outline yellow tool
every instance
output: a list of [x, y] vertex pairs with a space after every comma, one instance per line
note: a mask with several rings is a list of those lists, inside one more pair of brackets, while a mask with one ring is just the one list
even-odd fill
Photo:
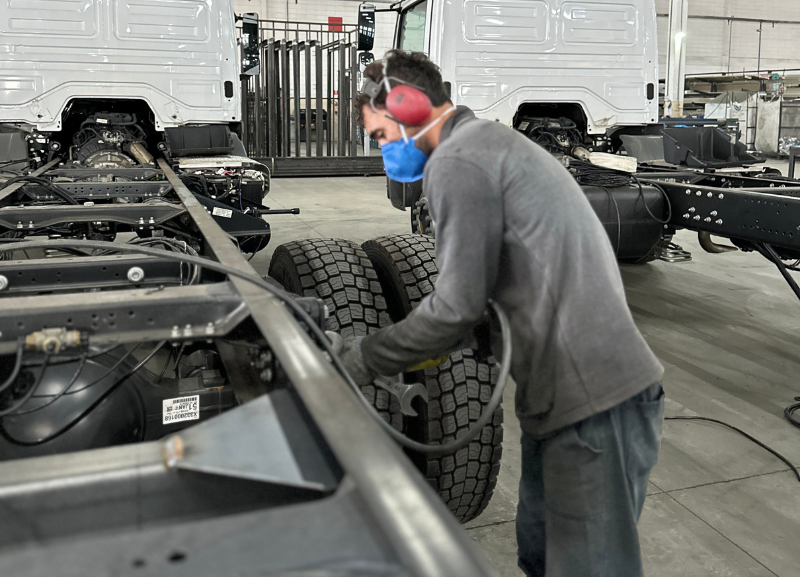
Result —
[[417, 371], [421, 371], [429, 368], [433, 368], [438, 366], [446, 362], [450, 355], [444, 355], [444, 356], [437, 358], [427, 360], [413, 366], [408, 369], [409, 372]]

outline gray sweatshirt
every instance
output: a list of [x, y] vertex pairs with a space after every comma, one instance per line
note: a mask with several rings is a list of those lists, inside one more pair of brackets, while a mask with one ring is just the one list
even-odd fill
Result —
[[663, 369], [637, 329], [628, 308], [611, 242], [583, 193], [566, 169], [551, 155], [513, 129], [495, 122], [477, 119], [469, 109], [461, 106], [444, 124], [438, 147], [433, 151], [424, 171], [424, 190], [436, 228], [436, 258], [440, 273], [434, 290], [405, 320], [364, 338], [361, 346], [365, 362], [377, 374], [392, 375], [451, 348], [480, 320], [490, 297], [498, 302], [510, 317], [513, 349], [511, 374], [517, 384], [515, 408], [524, 430], [539, 437], [618, 405], [662, 378]]

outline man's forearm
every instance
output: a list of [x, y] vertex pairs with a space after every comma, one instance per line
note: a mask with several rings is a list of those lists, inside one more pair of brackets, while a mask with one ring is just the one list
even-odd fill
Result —
[[361, 347], [365, 363], [373, 371], [382, 375], [396, 375], [424, 361], [467, 346], [469, 332], [481, 317], [471, 314], [459, 315], [438, 303], [435, 293], [426, 299], [404, 320], [364, 338], [361, 343]]

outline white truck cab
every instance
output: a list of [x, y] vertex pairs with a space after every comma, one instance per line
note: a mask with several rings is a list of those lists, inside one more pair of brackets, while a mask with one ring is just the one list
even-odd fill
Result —
[[658, 69], [655, 1], [648, 0], [406, 0], [397, 5], [399, 11], [394, 46], [407, 51], [423, 51], [440, 66], [444, 81], [450, 83], [453, 103], [469, 106], [479, 117], [498, 121], [525, 131], [519, 126], [528, 118], [566, 118], [575, 122], [577, 129], [587, 135], [604, 136], [617, 127], [644, 126], [658, 121]]
[[20, 2], [13, 0], [0, 0], [0, 123], [26, 124], [41, 132], [62, 131], [62, 120], [71, 102], [96, 99], [145, 101], [150, 111], [155, 131], [195, 123], [233, 123], [241, 121], [241, 100], [239, 96], [239, 51], [235, 35], [234, 13], [231, 0], [87, 0], [79, 2]]

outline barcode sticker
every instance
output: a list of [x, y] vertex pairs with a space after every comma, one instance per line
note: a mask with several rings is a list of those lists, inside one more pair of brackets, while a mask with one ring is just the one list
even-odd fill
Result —
[[199, 420], [200, 416], [200, 410], [199, 395], [163, 400], [162, 424], [170, 424], [182, 421], [193, 420]]
[[231, 218], [234, 210], [229, 209], [225, 209], [217, 207], [214, 207], [212, 211], [212, 216], [219, 216], [225, 218]]

